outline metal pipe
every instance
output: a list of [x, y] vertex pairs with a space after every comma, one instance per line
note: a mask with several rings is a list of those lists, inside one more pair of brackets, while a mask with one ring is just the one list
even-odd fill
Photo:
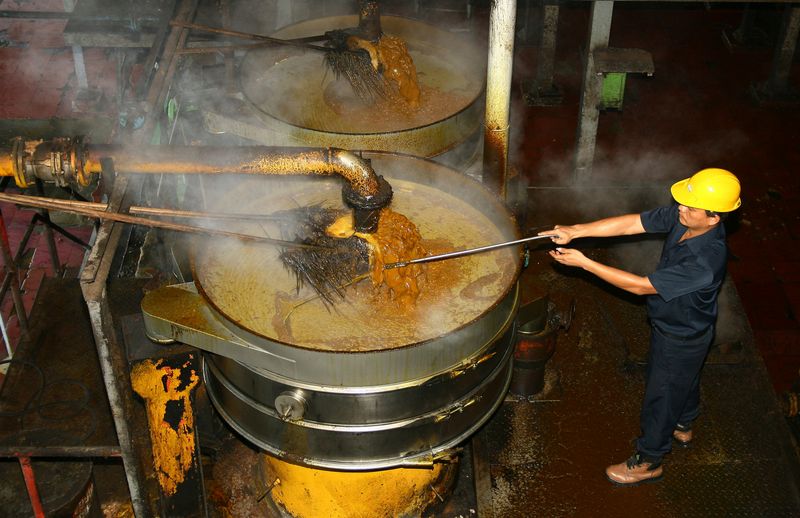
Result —
[[382, 35], [382, 30], [380, 20], [380, 15], [379, 2], [376, 0], [359, 0], [359, 31], [364, 38], [373, 42], [377, 42]]
[[510, 103], [516, 12], [516, 0], [496, 0], [491, 2], [488, 61], [487, 68], [486, 107], [484, 138], [483, 179], [485, 184], [505, 199], [506, 185], [508, 170], [508, 154]]
[[[227, 36], [240, 39], [257, 40], [264, 43], [297, 47], [311, 49], [326, 52], [332, 50], [327, 47], [311, 44], [301, 39], [300, 41], [293, 39], [282, 39], [265, 36], [252, 33], [248, 33], [204, 25], [173, 20], [169, 23], [172, 26]], [[185, 53], [187, 49], [180, 49], [178, 53]]]
[[339, 175], [349, 183], [355, 193], [363, 197], [371, 197], [379, 194], [379, 180], [369, 162], [346, 150], [333, 148], [326, 149], [260, 146], [145, 146], [129, 147], [118, 145], [87, 145], [77, 138], [46, 141], [16, 141], [14, 147], [0, 155], [0, 176], [12, 176], [20, 188], [26, 187], [36, 178], [63, 184], [73, 181], [86, 184], [91, 174], [99, 174], [102, 170], [102, 161], [108, 159], [113, 160], [116, 173], [149, 174], [173, 173], [178, 174], [252, 174], [275, 175]]
[[105, 164], [113, 163], [114, 172], [124, 174], [245, 174], [268, 175], [339, 175], [348, 182], [343, 191], [345, 202], [354, 210], [354, 226], [357, 231], [370, 233], [376, 230], [381, 209], [390, 203], [392, 196], [391, 186], [382, 178], [376, 175], [369, 162], [347, 150], [332, 148], [325, 149], [288, 147], [254, 146], [223, 147], [219, 146], [151, 146], [129, 147], [117, 145], [89, 145], [79, 138], [61, 138], [48, 141], [27, 141], [17, 136], [9, 153], [0, 153], [0, 176], [12, 176], [18, 186], [24, 188], [37, 179], [54, 182], [62, 187], [74, 181], [87, 186], [92, 174], [102, 173]]

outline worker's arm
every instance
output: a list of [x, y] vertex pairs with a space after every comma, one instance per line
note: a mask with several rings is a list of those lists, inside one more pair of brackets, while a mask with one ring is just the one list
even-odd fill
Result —
[[547, 234], [556, 236], [551, 239], [556, 244], [563, 245], [568, 243], [574, 239], [582, 237], [607, 237], [638, 234], [646, 232], [642, 224], [640, 214], [628, 214], [625, 215], [602, 219], [596, 221], [568, 226], [556, 225], [553, 230], [540, 232], [539, 235]]
[[558, 262], [570, 266], [579, 267], [595, 275], [601, 279], [621, 289], [637, 295], [647, 295], [656, 294], [657, 292], [647, 276], [641, 276], [600, 263], [587, 257], [581, 252], [574, 249], [558, 248], [548, 253]]

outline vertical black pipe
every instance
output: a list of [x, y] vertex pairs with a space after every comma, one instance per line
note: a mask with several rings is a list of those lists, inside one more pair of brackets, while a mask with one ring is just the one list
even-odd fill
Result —
[[359, 30], [364, 38], [374, 42], [381, 38], [382, 32], [381, 30], [379, 1], [359, 0]]
[[[52, 224], [49, 211], [45, 209], [38, 211], [44, 223], [45, 235], [47, 240], [48, 248], [52, 265], [54, 276], [58, 277], [61, 273], [60, 262], [52, 228]], [[42, 197], [44, 197], [43, 183], [40, 179], [36, 179], [36, 184], [37, 194]]]

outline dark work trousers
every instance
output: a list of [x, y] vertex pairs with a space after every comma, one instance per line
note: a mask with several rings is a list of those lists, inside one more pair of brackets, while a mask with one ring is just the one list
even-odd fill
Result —
[[658, 461], [671, 450], [672, 434], [677, 424], [690, 425], [699, 414], [699, 385], [700, 373], [713, 337], [713, 327], [700, 337], [690, 340], [680, 340], [662, 335], [657, 329], [652, 328], [650, 348], [648, 355], [646, 388], [640, 418], [642, 434], [637, 441], [637, 450], [650, 462]]

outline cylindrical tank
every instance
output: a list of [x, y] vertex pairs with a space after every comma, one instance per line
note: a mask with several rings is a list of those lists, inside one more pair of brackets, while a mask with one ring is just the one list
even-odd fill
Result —
[[[204, 375], [209, 395], [223, 418], [246, 438], [278, 459], [306, 466], [351, 471], [364, 471], [432, 463], [474, 433], [501, 403], [510, 383], [521, 257], [518, 250], [504, 249], [428, 265], [426, 272], [434, 288], [420, 294], [415, 312], [396, 314], [391, 306], [376, 307], [369, 297], [346, 298], [331, 308], [302, 288], [298, 293], [295, 278], [278, 262], [279, 249], [262, 245], [235, 246], [231, 241], [202, 242], [194, 256], [195, 288], [203, 297], [206, 306], [195, 309], [160, 290], [148, 294], [142, 304], [149, 336], [160, 339], [171, 338], [206, 349]], [[397, 155], [374, 153], [364, 155], [394, 188], [392, 209], [414, 221], [424, 239], [445, 249], [472, 247], [518, 237], [514, 219], [502, 203], [476, 181], [431, 161]], [[266, 214], [290, 207], [314, 205], [342, 206], [339, 181], [324, 178], [284, 183], [271, 180], [239, 183], [220, 199], [216, 211]], [[248, 222], [241, 232], [272, 234], [268, 224]], [[230, 336], [224, 347], [208, 338], [212, 336]]]
[[511, 385], [509, 390], [514, 394], [520, 396], [531, 396], [541, 392], [544, 386], [545, 365], [555, 351], [557, 329], [549, 324], [549, 309], [548, 299], [544, 297], [524, 305], [520, 311], [514, 355]]
[[[402, 38], [406, 43], [417, 70], [421, 90], [420, 109], [403, 113], [388, 112], [384, 109], [343, 110], [341, 106], [348, 106], [346, 89], [337, 90], [338, 82], [325, 67], [323, 53], [281, 46], [252, 50], [243, 58], [240, 69], [241, 90], [256, 120], [245, 116], [229, 115], [214, 109], [204, 111], [205, 123], [211, 131], [232, 133], [264, 144], [336, 147], [353, 150], [387, 151], [425, 157], [439, 156], [455, 167], [474, 158], [478, 151], [483, 112], [482, 97], [485, 80], [485, 59], [475, 59], [476, 52], [470, 42], [458, 35], [419, 21], [393, 16], [381, 16], [381, 24], [385, 33]], [[286, 26], [271, 36], [286, 39], [319, 35], [331, 30], [358, 26], [358, 16], [333, 16], [313, 19]], [[332, 97], [344, 102], [331, 102]]]

